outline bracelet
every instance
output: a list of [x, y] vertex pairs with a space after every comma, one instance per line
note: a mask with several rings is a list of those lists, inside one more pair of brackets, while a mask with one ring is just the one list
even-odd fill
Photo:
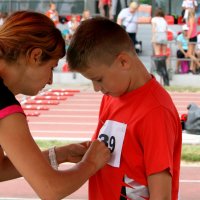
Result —
[[54, 168], [56, 170], [58, 170], [58, 164], [56, 158], [55, 147], [53, 147], [49, 149], [49, 157], [50, 163], [53, 169]]

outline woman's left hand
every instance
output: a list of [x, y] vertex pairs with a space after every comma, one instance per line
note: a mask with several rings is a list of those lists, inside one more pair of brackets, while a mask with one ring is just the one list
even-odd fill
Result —
[[66, 145], [67, 149], [67, 153], [66, 151], [67, 155], [66, 155], [67, 157], [67, 162], [69, 162], [76, 163], [80, 161], [90, 145], [90, 142], [88, 141], [85, 142], [73, 144], [69, 144], [67, 147]]

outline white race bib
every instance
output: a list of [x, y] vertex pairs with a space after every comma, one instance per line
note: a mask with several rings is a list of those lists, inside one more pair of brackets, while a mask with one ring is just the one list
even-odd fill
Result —
[[112, 155], [111, 156], [110, 162], [109, 160], [108, 164], [114, 167], [119, 167], [120, 165], [121, 154], [124, 138], [127, 126], [126, 124], [110, 120], [107, 120], [100, 130], [98, 137], [98, 139], [104, 142], [108, 147], [111, 151]]

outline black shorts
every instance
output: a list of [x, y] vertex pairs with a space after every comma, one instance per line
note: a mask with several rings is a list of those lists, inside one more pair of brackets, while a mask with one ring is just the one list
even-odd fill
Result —
[[197, 42], [197, 36], [196, 36], [192, 38], [189, 38], [189, 42]]
[[[177, 58], [185, 58], [185, 56], [179, 49], [177, 52]], [[187, 52], [187, 50], [183, 50], [186, 52]]]

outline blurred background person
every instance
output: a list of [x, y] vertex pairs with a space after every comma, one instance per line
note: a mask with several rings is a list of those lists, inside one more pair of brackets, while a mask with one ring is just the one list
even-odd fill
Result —
[[136, 2], [131, 2], [128, 8], [123, 8], [120, 12], [117, 18], [117, 24], [121, 25], [126, 31], [132, 40], [135, 46], [137, 44], [136, 33], [137, 35], [138, 27], [138, 14], [137, 10], [139, 6], [140, 5]]
[[111, 10], [112, 18], [115, 22], [117, 21], [117, 17], [119, 13], [123, 8], [127, 8], [128, 6], [132, 1], [133, 0], [112, 0], [112, 5]]
[[198, 72], [200, 67], [200, 63], [199, 61], [195, 56], [195, 51], [197, 40], [197, 33], [198, 35], [197, 28], [197, 21], [195, 17], [195, 10], [193, 9], [189, 9], [188, 12], [187, 24], [189, 28], [188, 32], [187, 33], [187, 37], [189, 42], [188, 45], [188, 49], [187, 56], [191, 58], [190, 71], [194, 74], [196, 74], [197, 70]]
[[154, 57], [153, 57], [155, 64], [157, 72], [162, 78], [164, 83], [164, 85], [169, 86], [169, 76], [168, 74], [166, 61], [167, 59], [167, 44], [168, 40], [167, 39], [167, 35], [168, 25], [166, 20], [165, 19], [165, 15], [164, 11], [160, 8], [158, 8], [155, 13], [155, 16], [153, 17], [151, 22], [152, 26], [152, 39], [153, 51]]
[[199, 60], [200, 58], [200, 34], [198, 34], [197, 37], [197, 42], [195, 50], [195, 54]]
[[192, 10], [196, 11], [198, 7], [198, 4], [196, 0], [183, 0], [182, 5], [182, 13], [183, 21], [186, 22], [187, 22], [188, 14], [189, 9], [194, 9]]
[[90, 10], [84, 10], [82, 14], [81, 21], [83, 21], [87, 19], [90, 19], [91, 17], [91, 15]]
[[152, 25], [152, 37], [153, 51], [155, 55], [166, 55], [167, 45], [167, 35], [168, 25], [166, 19], [165, 21], [165, 16], [164, 11], [160, 8], [158, 8], [155, 13], [155, 15], [152, 19], [151, 23]]
[[56, 4], [52, 2], [49, 4], [49, 9], [46, 13], [47, 16], [57, 25], [59, 22], [59, 15], [56, 9]]
[[111, 8], [112, 3], [111, 1], [113, 0], [99, 0], [99, 4], [98, 5], [99, 11], [101, 15], [110, 19], [112, 19]]
[[79, 25], [80, 23], [76, 15], [74, 14], [72, 14], [70, 19], [71, 20], [67, 22], [68, 27], [70, 35], [73, 35], [75, 31]]
[[0, 12], [0, 25], [4, 25], [3, 24], [8, 15], [8, 13], [6, 12]]
[[[189, 61], [180, 61], [179, 59], [187, 58], [188, 44], [187, 33], [189, 29], [187, 25], [188, 24], [184, 24], [182, 27], [182, 31], [179, 35], [178, 33], [177, 40], [177, 46], [178, 48], [176, 54], [177, 58], [176, 69], [175, 73], [178, 74], [181, 72], [183, 73], [187, 73], [189, 69]], [[180, 71], [180, 67], [181, 65], [181, 69]], [[183, 69], [184, 67], [184, 71]]]

